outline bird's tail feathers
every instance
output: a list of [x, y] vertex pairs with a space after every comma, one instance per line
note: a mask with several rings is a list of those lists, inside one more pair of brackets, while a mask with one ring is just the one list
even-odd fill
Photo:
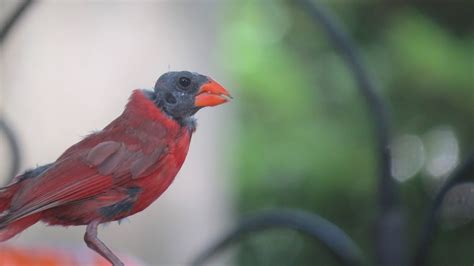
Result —
[[[0, 188], [0, 213], [4, 212], [6, 210], [10, 207], [11, 201], [14, 195], [18, 190], [20, 187], [20, 182], [17, 182], [2, 188]], [[0, 221], [1, 219], [1, 214], [0, 216]]]
[[13, 237], [27, 228], [32, 225], [39, 221], [41, 218], [41, 213], [36, 213], [31, 215], [30, 215], [2, 226], [0, 228], [0, 242], [6, 241], [7, 240]]
[[27, 228], [37, 222], [41, 219], [41, 213], [37, 213], [21, 218], [17, 220], [9, 220], [11, 217], [9, 211], [12, 199], [19, 189], [20, 189], [24, 180], [20, 178], [15, 178], [13, 182], [10, 185], [0, 188], [0, 242], [6, 241]]
[[4, 211], [10, 207], [11, 202], [12, 198], [16, 192], [17, 192], [20, 187], [20, 183], [18, 182], [2, 188], [0, 188], [0, 213], [4, 212]]

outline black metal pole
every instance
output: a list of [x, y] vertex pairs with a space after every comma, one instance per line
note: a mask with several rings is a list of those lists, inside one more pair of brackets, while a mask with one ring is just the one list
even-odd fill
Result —
[[314, 22], [321, 25], [334, 45], [338, 50], [352, 72], [357, 83], [360, 93], [364, 97], [374, 124], [374, 133], [377, 144], [379, 185], [378, 187], [379, 216], [377, 220], [376, 239], [375, 250], [376, 248], [376, 265], [404, 265], [403, 236], [403, 219], [400, 207], [400, 203], [398, 186], [395, 181], [391, 176], [391, 157], [389, 149], [390, 135], [390, 129], [387, 106], [381, 97], [377, 94], [377, 90], [375, 84], [364, 66], [354, 43], [352, 40], [342, 29], [341, 23], [337, 21], [336, 16], [332, 15], [325, 7], [316, 1], [304, 0], [297, 1], [310, 16]]
[[434, 199], [425, 219], [413, 260], [411, 265], [418, 266], [422, 266], [427, 265], [427, 261], [434, 237], [437, 229], [439, 217], [439, 211], [442, 205], [444, 199], [449, 190], [460, 183], [474, 180], [474, 151], [472, 151], [465, 162], [455, 171], [451, 177], [441, 188]]
[[2, 132], [7, 141], [11, 157], [11, 163], [10, 168], [8, 172], [7, 180], [10, 181], [18, 172], [20, 167], [21, 161], [20, 151], [19, 146], [14, 133], [8, 125], [4, 120], [5, 119], [0, 118], [0, 135]]

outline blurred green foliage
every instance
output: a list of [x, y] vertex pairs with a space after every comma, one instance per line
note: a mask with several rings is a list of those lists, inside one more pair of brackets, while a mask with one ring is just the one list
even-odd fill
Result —
[[[348, 233], [363, 249], [368, 264], [373, 262], [373, 232], [377, 212], [375, 162], [373, 128], [363, 101], [358, 94], [351, 74], [318, 25], [314, 25], [304, 12], [290, 2], [268, 1], [257, 2], [247, 1], [230, 7], [220, 31], [220, 53], [223, 63], [240, 89], [235, 102], [239, 105], [237, 146], [232, 156], [234, 165], [236, 195], [241, 214], [273, 207], [292, 207], [313, 211], [335, 223]], [[474, 148], [474, 31], [465, 9], [474, 10], [474, 4], [467, 1], [448, 4], [413, 4], [406, 1], [401, 4], [367, 1], [362, 4], [352, 1], [332, 2], [334, 9], [358, 43], [368, 70], [377, 79], [382, 95], [389, 103], [396, 136], [407, 134], [415, 135], [424, 141], [431, 130], [441, 127], [452, 129], [459, 147], [459, 158]], [[288, 231], [273, 231], [249, 238], [240, 245], [238, 260], [239, 265], [334, 265], [335, 261], [317, 244], [296, 233]], [[423, 216], [435, 189], [446, 177], [431, 178], [425, 169], [419, 169], [413, 177], [401, 184], [406, 221], [407, 254], [412, 253]], [[431, 259], [434, 265], [471, 265], [474, 261], [472, 250], [474, 227], [472, 223], [452, 230], [444, 231], [437, 237]]]

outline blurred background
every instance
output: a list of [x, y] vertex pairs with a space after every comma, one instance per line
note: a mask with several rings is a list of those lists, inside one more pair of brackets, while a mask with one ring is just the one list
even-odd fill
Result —
[[[159, 75], [169, 70], [191, 70], [212, 76], [231, 91], [235, 99], [231, 104], [198, 113], [199, 124], [185, 165], [170, 189], [153, 206], [120, 224], [111, 224], [99, 231], [103, 239], [113, 250], [134, 256], [151, 265], [183, 265], [230, 228], [239, 217], [261, 210], [276, 207], [298, 208], [317, 213], [341, 227], [361, 248], [369, 264], [374, 260], [374, 229], [377, 211], [375, 162], [373, 127], [350, 71], [326, 38], [324, 31], [310, 20], [305, 12], [291, 1], [228, 1], [202, 1], [68, 2], [44, 1], [33, 4], [13, 29], [1, 47], [0, 80], [0, 112], [16, 133], [21, 148], [23, 170], [55, 160], [65, 149], [91, 131], [103, 127], [121, 112], [128, 96], [133, 88], [151, 88]], [[337, 14], [358, 45], [368, 70], [379, 86], [381, 95], [388, 102], [394, 130], [391, 147], [393, 158], [392, 175], [400, 185], [406, 228], [407, 252], [412, 253], [422, 224], [424, 214], [439, 187], [474, 148], [474, 2], [466, 0], [452, 1], [321, 1]], [[217, 265], [337, 265], [329, 253], [318, 244], [299, 234], [288, 230], [264, 232], [245, 239], [228, 254], [211, 262]], [[440, 231], [435, 240], [430, 260], [432, 265], [469, 265], [473, 264], [474, 212], [473, 208], [456, 212], [445, 211]], [[82, 237], [85, 227], [63, 228], [36, 225], [19, 236], [3, 245], [84, 247]], [[0, 174], [6, 183], [10, 157], [4, 138], [0, 138]], [[5, 16], [18, 1], [2, 1], [0, 15]]]

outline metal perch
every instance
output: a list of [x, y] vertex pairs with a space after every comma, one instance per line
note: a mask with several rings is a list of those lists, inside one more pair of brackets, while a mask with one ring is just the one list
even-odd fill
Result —
[[362, 265], [362, 259], [360, 250], [351, 239], [338, 227], [327, 220], [315, 214], [300, 210], [284, 209], [276, 210], [264, 211], [241, 221], [231, 232], [218, 241], [211, 247], [200, 255], [193, 261], [192, 265], [202, 265], [209, 259], [233, 243], [252, 233], [265, 231], [269, 229], [279, 228], [284, 229], [290, 229], [298, 231], [321, 243], [342, 265]]

